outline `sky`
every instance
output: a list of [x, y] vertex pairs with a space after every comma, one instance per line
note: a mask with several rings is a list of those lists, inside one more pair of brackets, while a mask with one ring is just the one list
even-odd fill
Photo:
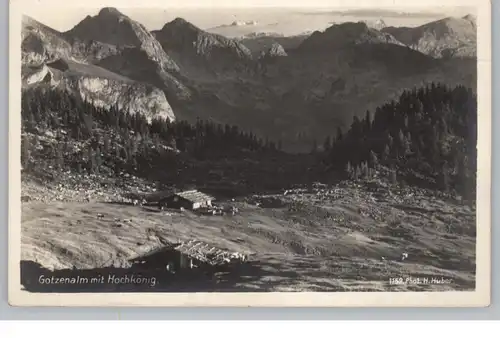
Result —
[[[233, 8], [199, 7], [141, 7], [137, 8], [131, 7], [117, 7], [122, 13], [141, 23], [149, 30], [161, 29], [163, 25], [177, 17], [181, 17], [201, 28], [210, 31], [232, 37], [255, 32], [272, 32], [287, 35], [299, 34], [306, 31], [322, 30], [334, 23], [339, 23], [345, 21], [374, 21], [381, 18], [388, 26], [416, 26], [448, 16], [463, 16], [470, 13], [475, 14], [473, 9], [460, 7], [423, 8], [393, 7], [388, 10], [365, 10], [361, 13], [342, 15], [338, 12], [348, 9], [321, 7], [287, 7], [265, 8], [245, 7]], [[88, 15], [94, 16], [100, 11], [99, 7], [54, 6], [50, 5], [34, 5], [24, 7], [23, 13], [59, 31], [68, 31]], [[254, 25], [234, 27], [226, 27], [235, 21], [255, 21]], [[400, 12], [407, 13], [400, 16]]]

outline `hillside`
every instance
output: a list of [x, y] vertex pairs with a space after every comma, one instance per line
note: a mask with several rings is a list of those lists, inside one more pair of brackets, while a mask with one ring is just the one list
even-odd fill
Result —
[[415, 28], [401, 27], [387, 27], [382, 29], [382, 31], [393, 35], [397, 39], [410, 47], [423, 53], [438, 58], [463, 57], [461, 58], [476, 57], [477, 51], [476, 18], [470, 15], [459, 18], [447, 18], [429, 23]]
[[333, 171], [345, 170], [345, 178], [371, 177], [374, 171], [382, 166], [392, 168], [387, 173], [391, 180], [413, 185], [455, 193], [473, 204], [475, 200], [476, 172], [477, 168], [477, 97], [471, 89], [460, 86], [453, 88], [434, 83], [426, 87], [403, 92], [398, 101], [393, 101], [377, 108], [373, 114], [368, 110], [364, 119], [354, 118], [350, 128], [345, 134], [339, 131], [335, 137], [328, 137], [324, 143], [323, 163]]
[[[259, 178], [259, 172], [276, 171], [275, 164], [269, 168], [264, 165], [254, 173], [250, 171], [260, 164], [252, 162], [257, 158], [270, 158], [269, 166], [275, 157], [288, 161], [293, 160], [294, 156], [285, 154], [278, 150], [280, 145], [257, 137], [253, 134], [239, 130], [237, 126], [218, 125], [208, 121], [198, 120], [195, 125], [182, 121], [173, 121], [158, 117], [153, 118], [150, 123], [141, 113], [128, 114], [115, 106], [108, 108], [99, 108], [94, 104], [64, 90], [37, 87], [24, 90], [22, 106], [23, 130], [22, 155], [23, 174], [39, 179], [47, 176], [59, 180], [48, 168], [56, 168], [63, 173], [69, 169], [79, 174], [100, 174], [103, 181], [112, 180], [118, 173], [137, 176], [160, 185], [177, 184], [192, 184], [194, 176], [204, 184], [208, 184], [207, 178], [226, 180], [235, 185], [241, 179], [240, 175], [250, 174], [256, 189], [274, 181], [276, 183], [276, 177], [270, 177], [269, 181]], [[231, 171], [213, 176], [213, 169], [218, 167], [217, 162], [221, 162], [223, 169]], [[232, 160], [239, 161], [239, 164], [228, 164]], [[248, 176], [245, 185], [251, 184]], [[227, 169], [223, 166], [228, 163]]]
[[[108, 292], [287, 292], [418, 291], [472, 291], [475, 286], [475, 224], [469, 208], [455, 204], [444, 198], [436, 197], [424, 191], [420, 192], [383, 188], [377, 193], [347, 185], [325, 190], [313, 190], [306, 194], [270, 195], [263, 199], [283, 201], [280, 206], [258, 207], [250, 198], [230, 202], [242, 211], [236, 216], [202, 216], [189, 212], [156, 213], [148, 207], [108, 204], [100, 202], [85, 203], [53, 202], [49, 206], [35, 202], [23, 203], [22, 252], [22, 283], [27, 290], [34, 292], [73, 292], [77, 291]], [[146, 254], [163, 246], [165, 241], [178, 241], [198, 240], [230, 251], [249, 254], [247, 263], [208, 272], [195, 269], [187, 275], [172, 275], [165, 271], [162, 262], [146, 258]], [[157, 278], [155, 284], [138, 285], [105, 283], [98, 285], [39, 285], [32, 276], [74, 276], [77, 272], [79, 276], [110, 275], [122, 276], [133, 274]], [[134, 256], [144, 260], [146, 267], [129, 263]], [[403, 282], [399, 285], [388, 283], [391, 276], [401, 277]], [[337, 197], [325, 195], [328, 191], [337, 191]], [[409, 208], [408, 203], [418, 203], [418, 208]], [[43, 233], [38, 230], [42, 223], [44, 228]], [[44, 215], [42, 222], [38, 218], [40, 214]], [[410, 192], [415, 196], [408, 199]]]
[[347, 130], [354, 116], [363, 117], [366, 110], [372, 110], [386, 102], [399, 96], [404, 89], [425, 85], [434, 81], [452, 86], [462, 84], [474, 88], [476, 84], [476, 62], [456, 60], [453, 64], [439, 61], [400, 45], [378, 43], [372, 44], [360, 44], [334, 50], [325, 42], [323, 48], [315, 51], [302, 47], [300, 51], [288, 52], [288, 56], [266, 66], [262, 72], [263, 81], [273, 90], [274, 98], [267, 101], [270, 106], [267, 111], [278, 112], [288, 119], [289, 125], [282, 129], [282, 138], [301, 146], [301, 150], [309, 150], [314, 140], [321, 140], [338, 127]]

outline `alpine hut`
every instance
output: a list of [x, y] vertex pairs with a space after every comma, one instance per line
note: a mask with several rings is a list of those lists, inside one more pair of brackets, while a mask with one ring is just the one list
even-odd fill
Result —
[[205, 207], [210, 207], [214, 198], [208, 195], [197, 190], [189, 190], [187, 191], [177, 192], [164, 198], [159, 201], [159, 205], [160, 209], [165, 208], [174, 208], [178, 209], [182, 208], [186, 209], [193, 210]]

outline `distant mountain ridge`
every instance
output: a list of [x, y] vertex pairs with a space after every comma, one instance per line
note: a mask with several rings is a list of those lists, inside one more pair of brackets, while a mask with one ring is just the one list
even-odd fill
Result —
[[423, 53], [438, 58], [449, 57], [476, 57], [477, 53], [477, 35], [476, 18], [472, 15], [467, 15], [461, 18], [454, 18], [450, 17], [413, 28], [403, 27], [387, 27], [382, 29], [382, 31], [391, 34], [397, 39], [410, 47]]
[[254, 33], [246, 35], [238, 40], [247, 47], [248, 47], [254, 56], [260, 56], [263, 52], [266, 53], [274, 44], [278, 44], [282, 46], [286, 52], [292, 50], [296, 49], [302, 42], [310, 36], [311, 32], [308, 32], [300, 35], [284, 36], [285, 35], [269, 32], [271, 33]]
[[462, 84], [475, 87], [475, 63], [458, 59], [438, 60], [402, 42], [384, 28], [380, 31], [362, 22], [333, 25], [324, 31], [284, 38], [275, 34], [256, 34], [240, 39], [232, 39], [207, 32], [180, 18], [167, 23], [160, 30], [149, 32], [142, 25], [112, 8], [104, 8], [95, 16], [86, 18], [69, 31], [61, 33], [26, 17], [23, 23], [22, 50], [24, 86], [56, 86], [74, 92], [102, 106], [120, 105], [122, 109], [152, 117], [159, 115], [173, 119], [184, 119], [193, 122], [200, 118], [224, 124], [237, 125], [260, 136], [284, 140], [284, 148], [309, 147], [314, 138], [323, 138], [333, 126], [347, 128], [353, 116], [359, 115], [398, 94], [402, 89], [437, 80], [449, 85]]
[[97, 41], [118, 46], [129, 47], [136, 47], [145, 52], [149, 58], [156, 62], [164, 69], [170, 71], [179, 71], [179, 67], [165, 52], [159, 43], [147, 29], [141, 24], [131, 19], [114, 8], [104, 8], [94, 17], [88, 16], [74, 27], [70, 30], [64, 33], [65, 36], [75, 37], [85, 41]]
[[329, 27], [323, 32], [316, 31], [299, 46], [299, 50], [305, 51], [306, 50], [312, 51], [320, 49], [326, 50], [327, 49], [346, 47], [359, 44], [370, 43], [370, 44], [379, 43], [399, 45], [404, 45], [390, 34], [378, 31], [378, 30], [371, 28], [364, 22], [359, 22], [355, 23], [349, 22], [347, 23], [335, 24]]
[[208, 62], [208, 66], [216, 67], [222, 65], [226, 65], [244, 60], [252, 60], [252, 55], [250, 50], [238, 41], [204, 31], [192, 24], [181, 18], [177, 18], [174, 20], [165, 24], [161, 30], [153, 31], [152, 34], [159, 42], [164, 50], [171, 55], [175, 54], [178, 55], [178, 62], [182, 63], [188, 60], [193, 63], [201, 61]]
[[170, 101], [179, 101], [188, 100], [193, 93], [178, 79], [180, 68], [176, 63], [164, 50], [161, 45], [155, 38], [144, 26], [113, 8], [105, 7], [95, 17], [88, 16], [72, 29], [63, 34], [69, 38], [75, 38], [82, 41], [97, 41], [116, 46], [120, 51], [98, 61], [97, 65], [111, 71], [141, 82], [149, 83], [163, 90]]

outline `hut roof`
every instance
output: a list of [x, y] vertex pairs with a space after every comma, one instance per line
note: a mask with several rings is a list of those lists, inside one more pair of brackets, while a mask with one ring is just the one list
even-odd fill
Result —
[[214, 247], [206, 243], [196, 240], [191, 240], [178, 245], [175, 249], [184, 254], [192, 258], [194, 258], [204, 263], [207, 263], [211, 265], [219, 265], [224, 264], [229, 262], [233, 259], [240, 259], [240, 254], [231, 252], [220, 248]]
[[188, 190], [190, 191], [186, 191], [175, 193], [175, 195], [194, 203], [201, 202], [203, 202], [215, 199], [211, 196], [196, 190]]
[[240, 260], [246, 256], [239, 253], [235, 253], [224, 249], [218, 248], [198, 240], [190, 240], [185, 242], [175, 243], [170, 243], [163, 247], [157, 248], [146, 253], [142, 254], [128, 260], [132, 263], [145, 260], [154, 260], [154, 256], [164, 253], [176, 251], [191, 258], [198, 260], [200, 262], [214, 266], [227, 264], [235, 260]]

